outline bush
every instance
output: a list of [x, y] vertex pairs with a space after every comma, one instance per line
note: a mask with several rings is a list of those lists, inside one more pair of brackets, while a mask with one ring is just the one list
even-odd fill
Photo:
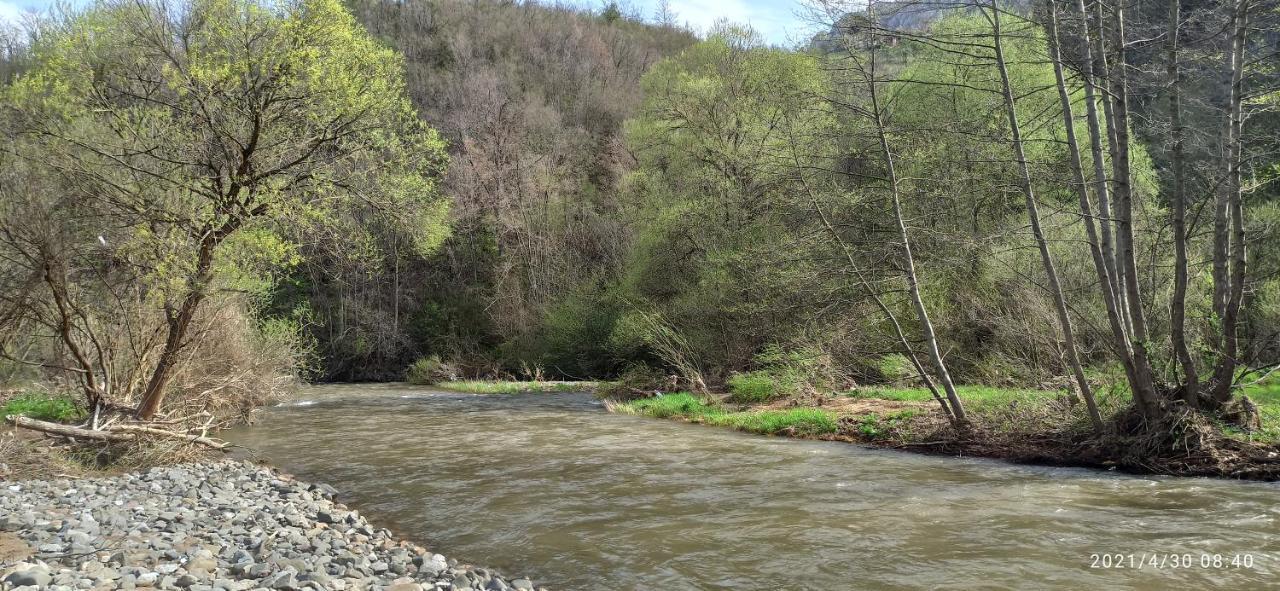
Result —
[[86, 417], [86, 412], [72, 397], [62, 394], [52, 394], [40, 392], [29, 392], [17, 396], [7, 401], [0, 411], [0, 418], [6, 418], [12, 415], [22, 416], [39, 420], [58, 422], [69, 422], [81, 420]]
[[787, 372], [772, 372], [768, 370], [762, 370], [753, 372], [735, 373], [729, 379], [730, 399], [735, 402], [744, 403], [766, 402], [796, 393], [799, 389], [800, 385], [794, 380], [794, 376]]
[[827, 391], [832, 389], [838, 381], [829, 356], [816, 347], [804, 347], [792, 350], [785, 350], [775, 345], [771, 345], [755, 358], [757, 364], [763, 367], [755, 371], [736, 373], [729, 378], [730, 400], [741, 403], [756, 403], [800, 395], [812, 391]]
[[644, 364], [636, 363], [627, 366], [621, 373], [616, 381], [601, 384], [596, 392], [597, 398], [619, 401], [626, 401], [649, 397], [670, 387], [670, 380], [659, 370]]
[[448, 381], [456, 381], [459, 377], [457, 369], [451, 364], [444, 362], [436, 354], [416, 360], [407, 370], [406, 379], [409, 383], [417, 385], [430, 385]]
[[913, 364], [904, 354], [894, 353], [881, 358], [877, 365], [877, 369], [886, 383], [902, 384], [907, 383], [914, 383], [918, 378], [918, 374]]

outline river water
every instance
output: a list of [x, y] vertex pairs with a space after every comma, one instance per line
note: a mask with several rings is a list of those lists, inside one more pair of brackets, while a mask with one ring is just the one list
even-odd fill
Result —
[[843, 444], [764, 437], [669, 421], [610, 414], [586, 394], [465, 395], [398, 385], [342, 385], [308, 388], [301, 399], [266, 411], [257, 425], [228, 432], [231, 441], [254, 448], [274, 464], [305, 479], [329, 483], [371, 520], [451, 557], [532, 579], [555, 590], [640, 590], [1065, 589], [1276, 588], [1280, 567], [1280, 488], [1274, 485], [1201, 479], [1145, 478], [1086, 470], [1017, 466], [988, 460], [930, 457]]

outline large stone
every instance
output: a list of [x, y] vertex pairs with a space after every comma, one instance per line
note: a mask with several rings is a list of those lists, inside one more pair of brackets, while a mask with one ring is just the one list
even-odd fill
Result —
[[290, 570], [286, 570], [275, 575], [271, 576], [264, 580], [263, 585], [268, 588], [273, 589], [287, 591], [292, 591], [299, 588], [299, 583], [294, 572]]
[[15, 587], [26, 586], [34, 586], [42, 588], [47, 586], [52, 583], [53, 578], [46, 569], [32, 568], [30, 569], [15, 571], [4, 578], [4, 582]]

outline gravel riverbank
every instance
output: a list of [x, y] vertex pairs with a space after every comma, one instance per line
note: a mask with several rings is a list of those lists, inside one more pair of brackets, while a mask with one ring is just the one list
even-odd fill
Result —
[[322, 589], [343, 590], [434, 591], [476, 589], [491, 591], [536, 589], [528, 578], [508, 579], [483, 568], [466, 566], [392, 536], [389, 531], [373, 527], [361, 515], [334, 501], [335, 490], [325, 485], [300, 482], [278, 472], [246, 462], [224, 461], [168, 467], [108, 478], [12, 482], [0, 483], [0, 589], [184, 589], [190, 591], [269, 589], [280, 590]]

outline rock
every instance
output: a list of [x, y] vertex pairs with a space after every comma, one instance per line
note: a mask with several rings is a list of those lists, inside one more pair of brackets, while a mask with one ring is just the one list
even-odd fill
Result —
[[515, 588], [515, 589], [531, 591], [534, 589], [532, 582], [530, 580], [521, 578], [522, 579], [515, 579], [511, 581], [511, 586]]
[[46, 569], [32, 568], [30, 569], [22, 570], [11, 573], [3, 579], [4, 582], [15, 587], [28, 586], [44, 587], [52, 584], [53, 578]]
[[291, 591], [299, 588], [299, 583], [294, 572], [290, 570], [286, 570], [275, 575], [269, 577], [263, 582], [263, 586], [272, 589]]
[[[188, 591], [247, 591], [251, 589], [296, 589], [430, 591], [453, 588], [512, 591], [501, 576], [486, 569], [465, 570], [452, 560], [395, 538], [388, 530], [374, 527], [359, 513], [332, 501], [337, 491], [326, 485], [301, 483], [264, 468], [241, 462], [224, 461], [161, 468], [109, 478], [13, 483], [0, 498], [0, 562], [10, 566], [1, 572], [0, 589], [106, 590], [111, 589], [182, 589]], [[33, 554], [49, 563], [24, 563]], [[11, 545], [19, 551], [4, 554]]]

